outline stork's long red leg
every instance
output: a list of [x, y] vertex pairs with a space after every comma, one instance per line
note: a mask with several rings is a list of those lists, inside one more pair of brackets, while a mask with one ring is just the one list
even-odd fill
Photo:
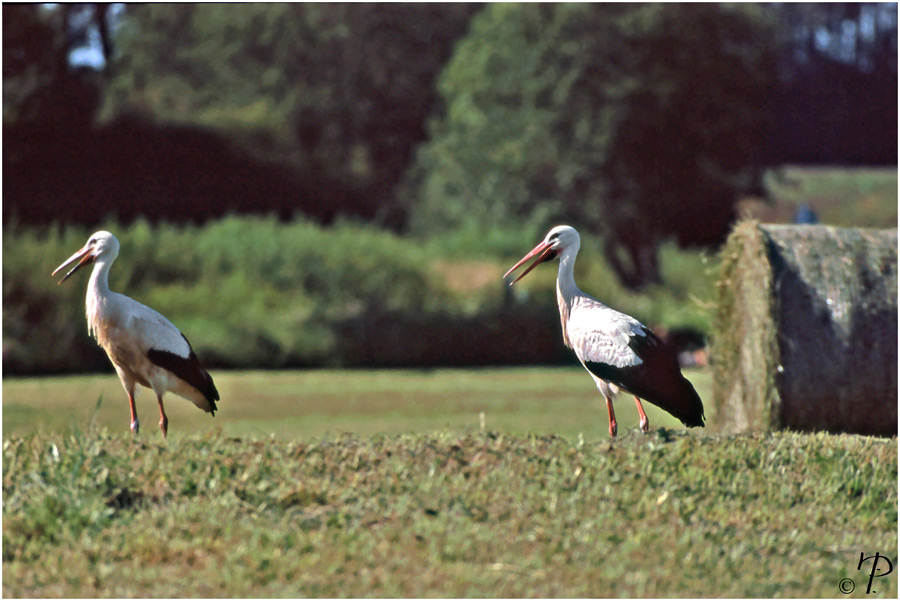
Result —
[[640, 428], [643, 433], [647, 433], [649, 430], [649, 420], [644, 411], [639, 397], [635, 396], [635, 400], [640, 417]]
[[132, 389], [127, 391], [129, 399], [130, 407], [131, 421], [130, 428], [133, 434], [137, 436], [139, 429], [139, 421], [137, 415], [134, 397], [134, 390]]
[[614, 410], [612, 402], [609, 396], [604, 395], [605, 400], [608, 411], [609, 419], [609, 433], [611, 438], [615, 438], [617, 434], [617, 422], [616, 422]]
[[160, 418], [159, 425], [162, 432], [164, 439], [167, 435], [167, 428], [168, 420], [164, 410], [163, 401], [162, 396], [158, 395], [157, 394], [160, 413]]

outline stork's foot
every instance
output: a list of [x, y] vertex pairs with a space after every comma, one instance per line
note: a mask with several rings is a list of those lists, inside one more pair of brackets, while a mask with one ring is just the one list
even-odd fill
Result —
[[139, 431], [139, 421], [138, 419], [134, 419], [131, 424], [130, 427], [131, 431], [134, 435], [138, 435]]
[[[609, 424], [609, 433], [611, 438], [615, 438], [617, 434], [617, 424], [613, 405], [612, 401], [604, 391], [604, 397], [608, 412]], [[603, 392], [603, 389], [600, 390]]]
[[164, 410], [164, 406], [162, 396], [163, 395], [157, 394], [158, 403], [160, 415], [159, 427], [165, 440], [167, 434], [167, 430], [168, 420], [166, 414]]
[[641, 401], [639, 397], [635, 395], [634, 398], [639, 414], [640, 418], [640, 428], [642, 432], [646, 434], [649, 430], [649, 420], [646, 414], [643, 409]]

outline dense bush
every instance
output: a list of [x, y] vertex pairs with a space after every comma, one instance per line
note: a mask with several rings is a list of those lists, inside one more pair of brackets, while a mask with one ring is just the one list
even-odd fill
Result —
[[[553, 288], [556, 269], [547, 265], [511, 290], [502, 282], [501, 273], [535, 244], [543, 233], [538, 228], [491, 230], [474, 225], [425, 241], [397, 236], [367, 225], [345, 222], [327, 228], [303, 221], [284, 223], [272, 218], [229, 217], [203, 226], [151, 226], [141, 220], [125, 227], [112, 221], [102, 226], [116, 234], [122, 244], [119, 258], [110, 273], [110, 286], [167, 315], [187, 335], [201, 358], [211, 366], [268, 368], [328, 365], [424, 365], [559, 362], [568, 356], [560, 343]], [[10, 225], [3, 235], [3, 374], [15, 374], [108, 369], [107, 358], [88, 335], [84, 315], [86, 276], [80, 274], [59, 287], [49, 273], [84, 244], [91, 231], [80, 227], [36, 229]], [[706, 329], [708, 317], [690, 297], [710, 298], [710, 278], [696, 256], [672, 251], [663, 254], [667, 285], [640, 296], [623, 290], [589, 238], [577, 274], [586, 290], [650, 323]]]

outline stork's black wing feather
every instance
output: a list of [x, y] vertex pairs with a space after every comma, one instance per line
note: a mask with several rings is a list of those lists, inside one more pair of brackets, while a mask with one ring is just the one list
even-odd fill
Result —
[[168, 351], [153, 349], [148, 350], [147, 357], [153, 363], [171, 372], [201, 392], [210, 404], [211, 412], [214, 416], [217, 409], [215, 402], [220, 397], [212, 378], [201, 366], [199, 360], [186, 337], [182, 335], [189, 348], [189, 356], [185, 358]]
[[629, 346], [643, 362], [635, 366], [619, 367], [597, 362], [585, 362], [586, 368], [596, 376], [663, 409], [679, 419], [688, 427], [703, 426], [705, 417], [702, 402], [691, 383], [682, 375], [676, 357], [652, 331], [642, 325], [644, 336], [632, 336], [629, 341]]

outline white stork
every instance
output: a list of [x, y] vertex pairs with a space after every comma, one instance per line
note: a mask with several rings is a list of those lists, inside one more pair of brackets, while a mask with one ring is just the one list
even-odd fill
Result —
[[93, 262], [95, 265], [88, 284], [86, 298], [86, 314], [89, 331], [106, 352], [120, 378], [129, 399], [131, 415], [131, 431], [138, 434], [139, 425], [134, 398], [136, 383], [151, 389], [157, 394], [160, 415], [159, 427], [166, 438], [168, 421], [163, 404], [163, 394], [170, 391], [192, 402], [201, 409], [214, 415], [219, 394], [210, 375], [202, 368], [186, 337], [163, 315], [124, 295], [111, 291], [108, 284], [108, 273], [119, 252], [120, 245], [114, 235], [106, 231], [98, 231], [90, 237], [86, 245], [53, 271], [54, 275], [75, 260], [81, 259], [61, 280], [61, 284], [83, 266]]
[[642, 398], [672, 414], [688, 427], [703, 426], [705, 417], [701, 400], [691, 384], [681, 373], [675, 356], [653, 332], [634, 318], [613, 309], [581, 291], [575, 284], [573, 272], [574, 262], [580, 246], [580, 236], [574, 228], [562, 224], [550, 230], [543, 241], [504, 274], [504, 278], [531, 258], [537, 258], [510, 286], [526, 275], [538, 264], [558, 257], [560, 262], [557, 280], [557, 296], [564, 342], [576, 355], [595, 381], [606, 402], [609, 416], [609, 431], [611, 438], [617, 435], [617, 425], [611, 398], [620, 388], [634, 395], [640, 417], [640, 427], [643, 432], [649, 431], [649, 421], [640, 402]]

